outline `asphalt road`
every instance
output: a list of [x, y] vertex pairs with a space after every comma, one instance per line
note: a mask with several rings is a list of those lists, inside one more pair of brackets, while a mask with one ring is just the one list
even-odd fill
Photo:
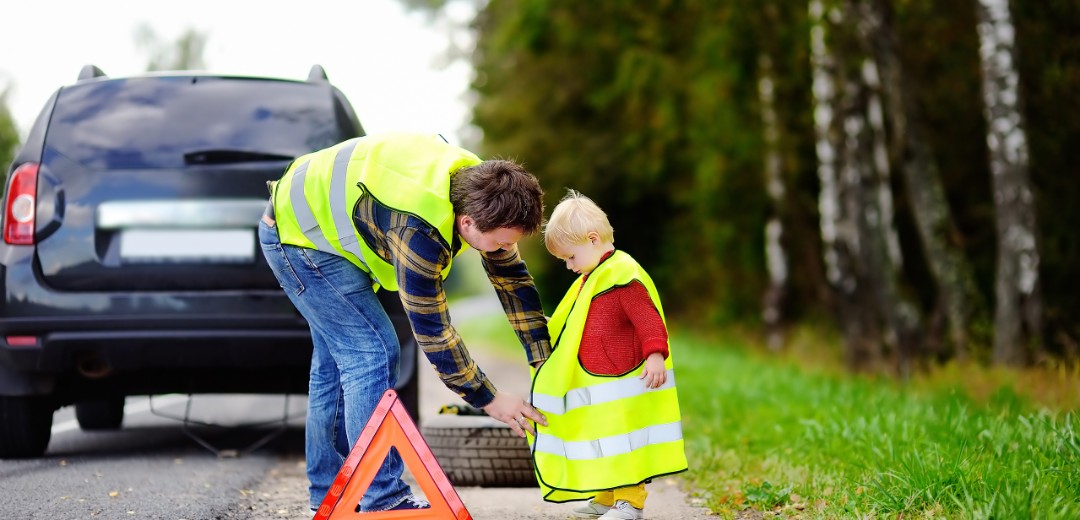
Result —
[[[34, 460], [0, 460], [0, 519], [52, 519], [119, 518], [188, 520], [235, 518], [245, 497], [286, 459], [302, 457], [303, 396], [194, 396], [185, 427], [182, 419], [189, 403], [186, 396], [159, 396], [151, 401], [145, 397], [128, 399], [124, 429], [110, 432], [84, 432], [79, 430], [70, 407], [55, 414], [52, 439], [46, 456]], [[243, 426], [275, 419], [281, 423], [286, 400], [298, 414], [287, 428]], [[242, 452], [261, 441], [261, 446], [251, 453]], [[193, 420], [217, 426], [193, 424]]]

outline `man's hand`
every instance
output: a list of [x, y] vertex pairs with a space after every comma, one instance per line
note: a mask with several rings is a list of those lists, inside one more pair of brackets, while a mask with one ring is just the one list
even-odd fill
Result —
[[645, 366], [640, 377], [644, 381], [646, 388], [658, 388], [666, 382], [666, 370], [664, 364], [664, 358], [662, 354], [653, 352], [646, 360]]
[[520, 437], [525, 437], [527, 431], [535, 435], [535, 429], [530, 421], [547, 426], [546, 418], [531, 405], [514, 395], [499, 391], [492, 402], [482, 408], [488, 415], [507, 424]]

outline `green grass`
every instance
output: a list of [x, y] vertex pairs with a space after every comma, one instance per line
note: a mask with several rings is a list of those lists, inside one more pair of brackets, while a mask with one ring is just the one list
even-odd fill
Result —
[[[906, 384], [805, 367], [761, 354], [741, 340], [708, 338], [673, 330], [672, 345], [690, 469], [683, 477], [714, 512], [728, 519], [749, 508], [782, 518], [1009, 518], [1080, 519], [1080, 415], [1050, 410], [1013, 391], [1012, 379], [1003, 376], [995, 387], [992, 370], [971, 374], [980, 395], [974, 400], [960, 378], [918, 379]], [[469, 345], [519, 356], [520, 347], [502, 316], [470, 320], [457, 326]]]
[[495, 315], [454, 322], [454, 325], [469, 349], [479, 348], [499, 356], [520, 360], [524, 360], [523, 347], [504, 314], [495, 314]]
[[727, 518], [748, 507], [796, 518], [1080, 518], [1080, 418], [1075, 414], [1033, 409], [1024, 399], [1004, 387], [985, 404], [976, 405], [962, 391], [905, 389], [889, 382], [818, 374], [752, 354], [743, 345], [676, 336], [673, 343], [679, 392], [691, 469], [687, 477], [713, 510]]

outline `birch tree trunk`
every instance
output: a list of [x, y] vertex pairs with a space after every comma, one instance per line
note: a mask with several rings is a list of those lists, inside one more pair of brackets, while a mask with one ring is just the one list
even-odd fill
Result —
[[839, 132], [834, 129], [834, 120], [837, 86], [836, 61], [826, 43], [825, 5], [823, 0], [810, 0], [809, 4], [813, 85], [814, 124], [818, 175], [820, 185], [818, 199], [819, 221], [826, 278], [837, 296], [837, 313], [844, 338], [845, 357], [850, 367], [862, 364], [867, 355], [862, 352], [863, 338], [860, 308], [854, 301], [857, 286], [857, 282], [853, 269], [853, 262], [840, 236], [842, 222], [840, 195], [836, 169]]
[[1040, 349], [1042, 310], [1039, 274], [1040, 257], [1036, 241], [1038, 232], [1035, 215], [1035, 205], [1028, 168], [1028, 147], [1019, 105], [1019, 79], [1016, 62], [1015, 33], [1007, 0], [979, 0], [977, 4], [978, 28], [983, 77], [984, 112], [988, 129], [987, 140], [996, 214], [997, 248], [993, 358], [996, 363], [1014, 365], [1030, 361], [1028, 345], [1034, 350]]
[[853, 191], [859, 188], [859, 177], [847, 166], [847, 157], [841, 156], [847, 144], [843, 103], [847, 97], [842, 68], [834, 49], [825, 44], [828, 27], [843, 24], [843, 12], [832, 5], [826, 6], [825, 0], [809, 0], [813, 86], [814, 121], [819, 183], [819, 215], [826, 277], [837, 296], [836, 312], [844, 338], [846, 363], [853, 369], [864, 369], [878, 365], [884, 356], [879, 339], [879, 326], [865, 297], [866, 293], [858, 270], [860, 246], [857, 220], [853, 213], [859, 210], [850, 203], [854, 197]]
[[972, 321], [982, 309], [971, 266], [957, 245], [950, 242], [950, 237], [958, 235], [946, 198], [939, 170], [924, 136], [922, 117], [913, 97], [913, 89], [903, 72], [899, 59], [897, 38], [892, 23], [892, 13], [888, 0], [873, 0], [860, 5], [861, 19], [860, 29], [872, 50], [882, 78], [882, 93], [886, 100], [893, 155], [899, 156], [900, 168], [928, 266], [938, 289], [939, 305], [947, 319], [949, 335], [956, 357], [967, 358], [969, 347], [968, 331]]
[[773, 71], [771, 61], [767, 54], [762, 54], [759, 60], [759, 74], [758, 89], [765, 147], [764, 158], [764, 180], [771, 207], [765, 228], [765, 256], [769, 282], [763, 300], [762, 318], [766, 329], [766, 344], [771, 351], [780, 351], [784, 344], [783, 325], [783, 302], [788, 290], [789, 260], [782, 239], [784, 234], [783, 221], [781, 217], [785, 190], [781, 172], [781, 159], [779, 147], [779, 131], [774, 99]]
[[[850, 84], [859, 91], [854, 99], [851, 118], [858, 121], [868, 134], [852, 158], [859, 167], [864, 187], [860, 219], [862, 240], [866, 245], [864, 262], [873, 297], [885, 326], [885, 343], [893, 354], [896, 368], [903, 377], [910, 375], [913, 363], [920, 357], [920, 319], [918, 309], [903, 293], [900, 287], [902, 278], [902, 258], [894, 218], [889, 156], [881, 96], [882, 85], [876, 65], [870, 56], [860, 56], [861, 72]], [[858, 26], [864, 21], [853, 8], [851, 14], [857, 21]], [[849, 9], [858, 6], [849, 2]]]
[[[819, 205], [828, 278], [841, 296], [841, 322], [845, 332], [849, 363], [858, 368], [876, 365], [890, 355], [901, 374], [908, 374], [918, 343], [919, 316], [917, 310], [901, 295], [900, 278], [901, 257], [892, 216], [892, 196], [883, 109], [877, 91], [881, 88], [876, 68], [853, 28], [860, 22], [855, 4], [849, 1], [827, 8], [821, 0], [811, 0], [810, 6], [816, 133], [821, 187]], [[826, 30], [833, 31], [839, 43], [830, 46], [825, 43]]]

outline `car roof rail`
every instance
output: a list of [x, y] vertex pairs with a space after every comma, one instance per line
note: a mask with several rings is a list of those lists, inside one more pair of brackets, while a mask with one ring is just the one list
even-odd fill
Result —
[[101, 69], [96, 66], [92, 64], [87, 64], [82, 67], [78, 76], [78, 81], [100, 77], [105, 77], [106, 75]]
[[321, 65], [316, 64], [311, 67], [307, 80], [309, 82], [328, 82], [328, 77], [324, 69]]

